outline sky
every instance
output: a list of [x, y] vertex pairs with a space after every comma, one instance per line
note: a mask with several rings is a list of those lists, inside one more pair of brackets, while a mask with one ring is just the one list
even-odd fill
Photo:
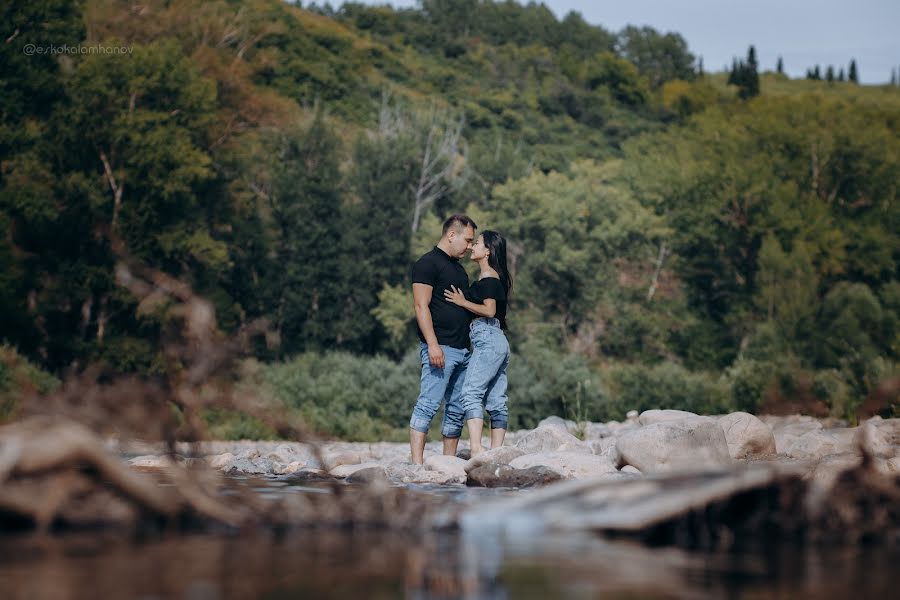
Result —
[[[890, 82], [892, 68], [900, 69], [900, 0], [566, 0], [543, 0], [559, 19], [572, 10], [579, 11], [588, 23], [601, 25], [608, 30], [617, 31], [627, 25], [649, 25], [663, 32], [678, 32], [685, 38], [692, 53], [702, 57], [706, 71], [718, 71], [731, 64], [733, 57], [744, 58], [750, 44], [755, 45], [761, 70], [774, 70], [779, 55], [783, 58], [785, 70], [791, 77], [804, 77], [807, 69], [819, 63], [823, 71], [828, 64], [846, 68], [852, 58], [856, 59], [861, 82], [871, 84]], [[396, 7], [414, 7], [417, 0], [356, 0], [369, 4], [391, 4]]]

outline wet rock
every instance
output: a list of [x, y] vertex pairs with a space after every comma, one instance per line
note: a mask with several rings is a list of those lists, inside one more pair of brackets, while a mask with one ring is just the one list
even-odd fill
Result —
[[507, 464], [514, 459], [524, 455], [523, 451], [513, 446], [503, 446], [498, 448], [487, 450], [475, 457], [467, 461], [464, 467], [464, 471], [468, 473], [473, 469], [483, 464], [489, 463], [500, 464]]
[[724, 433], [716, 420], [708, 417], [691, 417], [665, 422], [657, 422], [623, 434], [617, 438], [617, 448], [625, 464], [633, 465], [645, 474], [666, 472], [680, 470], [704, 470], [731, 464], [731, 459]]
[[493, 488], [498, 487], [523, 488], [547, 484], [562, 479], [562, 475], [555, 470], [544, 466], [538, 466], [522, 469], [517, 469], [505, 464], [489, 463], [482, 463], [470, 471], [466, 482], [468, 486]]
[[340, 465], [330, 470], [329, 474], [335, 477], [345, 478], [360, 470], [376, 467], [381, 468], [380, 463], [370, 462], [350, 465]]
[[644, 426], [656, 423], [678, 420], [690, 417], [697, 417], [698, 415], [692, 412], [669, 409], [652, 409], [642, 412], [638, 418], [638, 422]]
[[368, 483], [381, 482], [388, 483], [389, 479], [388, 474], [385, 468], [379, 465], [380, 466], [369, 467], [357, 470], [347, 476], [346, 480], [351, 483]]
[[516, 441], [514, 446], [526, 453], [547, 452], [557, 451], [563, 446], [567, 452], [578, 452], [591, 453], [590, 447], [562, 428], [554, 425], [540, 427], [528, 432]]
[[543, 453], [527, 454], [511, 461], [509, 466], [519, 469], [526, 469], [537, 466], [543, 466], [555, 470], [563, 477], [567, 479], [580, 479], [616, 471], [616, 467], [608, 458], [591, 454], [556, 452], [541, 452]]
[[280, 475], [291, 474], [303, 469], [307, 464], [303, 461], [293, 461], [293, 462], [286, 464], [274, 461], [272, 469], [273, 474]]
[[759, 458], [776, 454], [776, 444], [773, 432], [768, 426], [755, 416], [745, 412], [736, 412], [722, 416], [717, 420], [723, 430], [731, 457], [736, 459]]
[[466, 474], [465, 469], [466, 461], [456, 456], [434, 455], [427, 457], [424, 462], [426, 471], [435, 471], [452, 475], [465, 477]]

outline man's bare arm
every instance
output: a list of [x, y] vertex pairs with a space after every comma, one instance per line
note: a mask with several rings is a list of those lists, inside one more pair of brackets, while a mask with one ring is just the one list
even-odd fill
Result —
[[438, 368], [444, 368], [444, 355], [435, 335], [429, 305], [432, 297], [433, 287], [426, 284], [414, 283], [412, 285], [413, 290], [414, 306], [417, 322], [428, 346], [429, 360], [431, 365]]

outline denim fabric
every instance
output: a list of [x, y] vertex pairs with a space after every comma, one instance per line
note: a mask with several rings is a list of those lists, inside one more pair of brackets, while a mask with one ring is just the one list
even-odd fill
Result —
[[444, 368], [433, 367], [429, 361], [427, 344], [420, 342], [420, 353], [422, 365], [420, 392], [410, 420], [410, 428], [426, 434], [433, 418], [440, 406], [441, 400], [445, 400], [445, 411], [442, 426], [442, 434], [446, 437], [461, 437], [463, 411], [460, 402], [460, 397], [470, 354], [468, 350], [441, 345], [444, 354], [445, 364]]
[[470, 324], [470, 337], [472, 345], [472, 353], [461, 394], [461, 402], [464, 413], [464, 419], [483, 418], [483, 406], [490, 416], [492, 429], [506, 429], [508, 425], [507, 390], [508, 385], [507, 372], [510, 350], [508, 341], [497, 319], [478, 318]]

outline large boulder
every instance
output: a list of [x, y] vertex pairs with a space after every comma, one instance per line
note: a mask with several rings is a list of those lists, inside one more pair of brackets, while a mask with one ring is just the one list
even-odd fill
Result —
[[727, 442], [723, 431], [714, 418], [704, 417], [690, 417], [666, 422], [658, 422], [624, 434], [618, 437], [616, 446], [625, 464], [630, 464], [646, 474], [684, 470], [701, 470], [717, 468], [731, 463]]
[[776, 444], [774, 435], [769, 427], [755, 416], [745, 412], [735, 412], [723, 416], [718, 419], [719, 424], [723, 430], [731, 457], [736, 459], [759, 458], [776, 454]]
[[543, 453], [527, 454], [511, 461], [509, 466], [519, 469], [526, 469], [537, 466], [542, 466], [550, 468], [558, 472], [562, 476], [568, 479], [579, 479], [617, 471], [615, 464], [606, 457], [587, 454], [564, 452], [541, 452]]
[[527, 432], [515, 441], [514, 446], [526, 453], [549, 452], [563, 451], [590, 454], [591, 448], [563, 428], [556, 425], [546, 425]]
[[540, 465], [524, 469], [517, 469], [505, 464], [491, 463], [482, 463], [470, 471], [466, 482], [467, 486], [494, 488], [498, 487], [523, 488], [546, 484], [562, 479], [562, 475], [554, 469]]
[[651, 409], [641, 413], [638, 418], [638, 422], [642, 425], [649, 425], [662, 422], [674, 421], [690, 417], [697, 417], [698, 415], [692, 412], [670, 409]]
[[468, 473], [473, 469], [483, 464], [491, 463], [508, 465], [510, 461], [525, 454], [522, 450], [513, 446], [504, 446], [487, 450], [467, 461], [464, 467], [464, 471]]

